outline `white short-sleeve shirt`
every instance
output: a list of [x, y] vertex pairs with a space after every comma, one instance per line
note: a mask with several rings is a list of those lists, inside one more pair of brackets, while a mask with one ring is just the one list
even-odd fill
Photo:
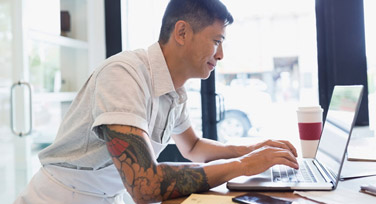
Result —
[[175, 90], [169, 71], [159, 44], [155, 43], [146, 50], [125, 51], [105, 60], [103, 64], [96, 69], [79, 92], [65, 116], [59, 130], [54, 143], [42, 151], [39, 155], [42, 165], [51, 164], [75, 168], [92, 169], [98, 169], [110, 165], [112, 161], [106, 147], [99, 125], [116, 124], [133, 126], [142, 129], [149, 135], [156, 157], [166, 147], [171, 135], [182, 133], [191, 126], [186, 105], [187, 96], [184, 88]]

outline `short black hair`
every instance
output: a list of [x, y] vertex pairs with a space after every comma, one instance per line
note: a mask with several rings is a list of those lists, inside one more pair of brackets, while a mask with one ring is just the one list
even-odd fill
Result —
[[229, 12], [224, 4], [219, 0], [170, 0], [169, 4], [168, 4], [163, 17], [162, 22], [159, 39], [159, 43], [163, 44], [167, 43], [170, 37], [172, 31], [177, 21], [182, 20], [187, 21], [192, 27], [194, 33], [198, 32], [208, 26], [213, 24], [215, 20], [219, 20], [223, 21], [225, 25], [232, 24], [234, 20], [232, 16]]

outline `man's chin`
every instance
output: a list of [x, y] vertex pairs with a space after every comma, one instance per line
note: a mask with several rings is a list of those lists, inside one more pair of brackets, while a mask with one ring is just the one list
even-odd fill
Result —
[[212, 70], [210, 70], [209, 73], [207, 73], [205, 77], [204, 77], [200, 79], [204, 80], [209, 78], [211, 74], [214, 69]]
[[209, 73], [202, 74], [199, 76], [193, 77], [191, 78], [195, 78], [205, 80], [209, 78], [211, 73], [212, 73], [213, 70], [212, 70], [210, 71], [209, 72]]
[[205, 77], [201, 77], [203, 76], [200, 77], [196, 77], [202, 80], [205, 80], [209, 78], [210, 76], [210, 74]]

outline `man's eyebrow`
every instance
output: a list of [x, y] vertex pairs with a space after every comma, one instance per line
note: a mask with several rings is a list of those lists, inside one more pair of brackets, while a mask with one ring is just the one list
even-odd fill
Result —
[[221, 34], [216, 36], [222, 39], [222, 41], [225, 40], [225, 36]]

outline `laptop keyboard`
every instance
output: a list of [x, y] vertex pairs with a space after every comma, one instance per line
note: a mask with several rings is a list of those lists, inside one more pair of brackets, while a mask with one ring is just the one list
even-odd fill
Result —
[[312, 183], [316, 182], [316, 180], [313, 175], [311, 170], [310, 170], [308, 166], [307, 161], [303, 161], [302, 163], [299, 163], [299, 170], [294, 169], [284, 165], [276, 165], [272, 167], [272, 170], [273, 182], [286, 182], [305, 183]]

